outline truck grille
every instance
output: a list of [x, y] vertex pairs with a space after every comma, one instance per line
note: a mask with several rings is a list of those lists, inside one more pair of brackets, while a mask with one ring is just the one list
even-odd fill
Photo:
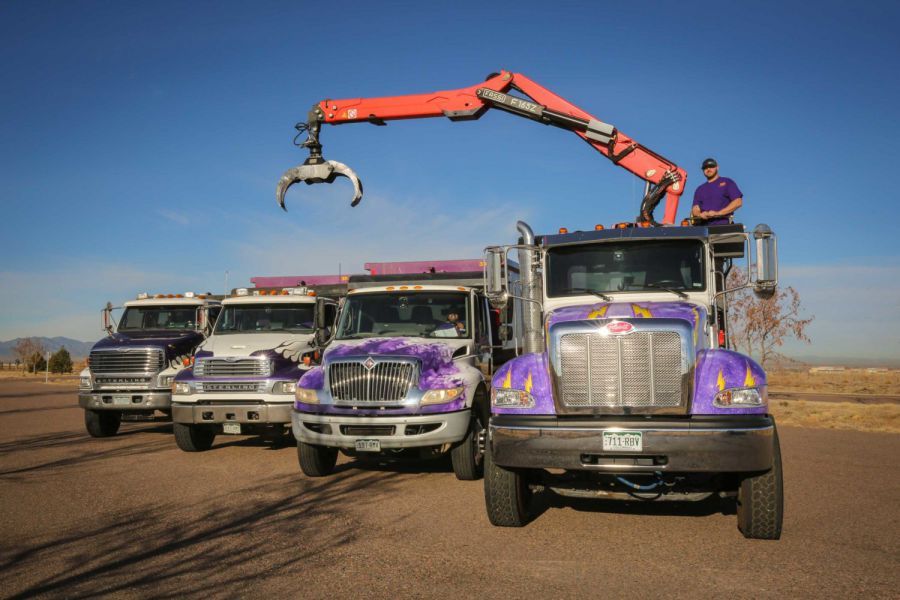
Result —
[[330, 364], [328, 371], [329, 384], [332, 396], [336, 401], [394, 402], [402, 400], [406, 397], [411, 386], [417, 384], [418, 370], [416, 363], [406, 362], [377, 362], [371, 369], [367, 369], [362, 362], [339, 362]]
[[205, 393], [214, 392], [241, 392], [262, 393], [266, 392], [267, 383], [264, 381], [260, 382], [195, 382], [197, 392]]
[[148, 349], [111, 350], [91, 351], [90, 356], [90, 369], [93, 374], [147, 373], [156, 373], [164, 368], [164, 356], [161, 349], [148, 348]]
[[254, 377], [259, 376], [266, 377], [271, 374], [272, 362], [268, 359], [245, 358], [234, 360], [229, 360], [218, 358], [206, 358], [195, 361], [194, 374], [200, 377]]
[[682, 405], [682, 347], [680, 334], [669, 331], [637, 331], [623, 336], [605, 336], [589, 333], [571, 333], [560, 336], [558, 345], [561, 371], [558, 381], [558, 387], [564, 406], [574, 408], [674, 408]]

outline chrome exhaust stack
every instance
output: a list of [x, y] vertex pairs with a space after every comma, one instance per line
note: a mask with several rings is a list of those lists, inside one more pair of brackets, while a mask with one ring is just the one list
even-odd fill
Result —
[[518, 249], [519, 272], [519, 282], [521, 289], [522, 302], [524, 335], [523, 340], [523, 353], [538, 353], [544, 351], [544, 343], [541, 314], [542, 298], [542, 282], [539, 274], [540, 262], [535, 245], [535, 238], [532, 228], [523, 221], [518, 221], [516, 227], [521, 237], [521, 244]]

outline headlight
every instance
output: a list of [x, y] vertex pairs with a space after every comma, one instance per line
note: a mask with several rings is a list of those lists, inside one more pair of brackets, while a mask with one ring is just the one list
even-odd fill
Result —
[[463, 387], [458, 387], [456, 388], [429, 390], [423, 396], [419, 405], [440, 404], [449, 402], [459, 397], [463, 393], [464, 389]]
[[277, 381], [273, 386], [273, 390], [272, 390], [274, 394], [294, 394], [297, 389], [296, 382], [290, 381]]
[[309, 404], [318, 404], [319, 402], [317, 395], [317, 391], [312, 389], [301, 388], [297, 387], [295, 391], [295, 399], [299, 402]]
[[714, 406], [721, 408], [732, 408], [755, 407], [763, 406], [767, 404], [757, 388], [735, 388], [723, 390], [714, 397]]
[[191, 388], [188, 383], [179, 382], [175, 382], [172, 386], [172, 390], [173, 394], [191, 394]]
[[493, 406], [508, 408], [533, 408], [535, 405], [535, 401], [532, 395], [527, 392], [521, 390], [502, 388], [493, 388], [491, 394]]
[[167, 375], [163, 376], [160, 376], [159, 381], [159, 387], [170, 387], [172, 384], [174, 379], [174, 375]]
[[81, 377], [79, 387], [82, 389], [90, 389], [92, 388], [92, 384], [91, 377], [87, 376], [88, 377]]

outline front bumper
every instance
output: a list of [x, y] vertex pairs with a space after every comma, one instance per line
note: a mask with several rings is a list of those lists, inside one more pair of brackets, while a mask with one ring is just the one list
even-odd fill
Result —
[[297, 440], [308, 444], [353, 449], [357, 440], [379, 440], [382, 449], [394, 449], [428, 447], [458, 442], [465, 438], [470, 426], [471, 411], [467, 409], [461, 411], [410, 416], [366, 417], [335, 415], [321, 415], [292, 411], [292, 430]]
[[[493, 461], [498, 465], [510, 468], [550, 468], [617, 473], [668, 472], [688, 473], [693, 472], [717, 473], [763, 471], [772, 468], [775, 425], [770, 417], [694, 417], [682, 419], [629, 419], [565, 420], [552, 417], [528, 417], [496, 415], [490, 419], [489, 434]], [[643, 451], [604, 451], [602, 441], [604, 431], [642, 432]]]
[[246, 401], [236, 402], [220, 402], [212, 401], [203, 404], [172, 402], [172, 419], [174, 423], [195, 424], [218, 424], [231, 423], [254, 424], [287, 424], [291, 422], [292, 400], [287, 402], [275, 403]]
[[135, 410], [169, 410], [171, 403], [171, 392], [164, 391], [127, 390], [129, 391], [79, 391], [79, 407], [92, 410], [130, 411]]

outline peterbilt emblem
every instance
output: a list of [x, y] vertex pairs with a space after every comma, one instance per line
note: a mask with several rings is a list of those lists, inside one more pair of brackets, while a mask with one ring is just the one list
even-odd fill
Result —
[[624, 335], [629, 333], [633, 330], [633, 326], [631, 323], [623, 321], [612, 321], [605, 326], [606, 331], [610, 334], [615, 335]]
[[370, 355], [363, 363], [363, 365], [367, 370], [371, 371], [374, 367], [376, 363], [375, 362]]

